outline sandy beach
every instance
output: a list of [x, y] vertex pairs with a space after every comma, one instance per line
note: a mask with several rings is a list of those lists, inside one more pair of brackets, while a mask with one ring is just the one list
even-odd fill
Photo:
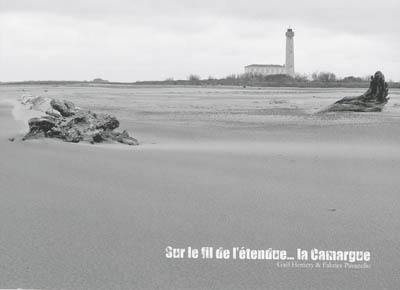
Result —
[[[400, 282], [398, 271], [400, 216], [399, 190], [400, 186], [400, 90], [393, 90], [386, 111], [381, 113], [347, 113], [318, 116], [313, 113], [345, 95], [355, 95], [365, 90], [353, 89], [276, 89], [125, 87], [87, 87], [1, 86], [0, 91], [0, 144], [1, 154], [0, 177], [0, 288], [69, 289], [369, 289], [397, 289]], [[8, 137], [19, 136], [27, 128], [23, 118], [17, 121], [12, 101], [26, 93], [66, 98], [81, 106], [114, 114], [121, 120], [121, 129], [127, 128], [141, 143], [140, 147], [70, 144], [52, 140], [8, 141]], [[371, 269], [320, 269], [278, 268], [273, 261], [170, 260], [164, 257], [166, 246], [183, 247], [192, 246], [237, 247], [286, 249], [294, 255], [297, 248], [318, 249], [368, 250], [372, 253]]]

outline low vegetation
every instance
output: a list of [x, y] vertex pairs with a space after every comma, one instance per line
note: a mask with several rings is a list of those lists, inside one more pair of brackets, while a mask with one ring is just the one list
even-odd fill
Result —
[[[81, 85], [85, 86], [90, 85], [174, 85], [184, 86], [186, 85], [207, 86], [221, 86], [264, 87], [316, 87], [327, 88], [331, 87], [366, 88], [369, 86], [371, 76], [362, 77], [354, 76], [348, 76], [341, 78], [337, 77], [334, 73], [328, 72], [315, 72], [310, 75], [302, 74], [298, 74], [293, 77], [286, 75], [270, 75], [266, 76], [257, 74], [232, 74], [222, 78], [218, 78], [211, 76], [203, 79], [198, 75], [194, 74], [190, 74], [186, 80], [176, 80], [170, 77], [162, 81], [154, 81], [120, 82], [111, 82], [101, 79], [96, 79], [90, 82], [84, 81], [37, 81], [0, 83], [0, 84], [28, 84], [51, 85]], [[388, 80], [388, 84], [390, 88], [400, 88], [400, 82], [395, 82]]]
[[[341, 78], [337, 77], [334, 73], [328, 72], [315, 72], [310, 75], [298, 74], [294, 77], [286, 75], [268, 75], [268, 76], [257, 74], [233, 74], [229, 75], [224, 78], [217, 78], [210, 76], [202, 80], [198, 75], [192, 74], [187, 77], [187, 80], [175, 80], [171, 78], [164, 81], [154, 81], [136, 82], [136, 84], [159, 85], [191, 85], [214, 86], [222, 85], [227, 86], [236, 86], [279, 87], [337, 87], [360, 88], [367, 88], [370, 83], [370, 76], [365, 77], [349, 76]], [[396, 88], [400, 88], [400, 82], [396, 82], [388, 81], [389, 87]]]

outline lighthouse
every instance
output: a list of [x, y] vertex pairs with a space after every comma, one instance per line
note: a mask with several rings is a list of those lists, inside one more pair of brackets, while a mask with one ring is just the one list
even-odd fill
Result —
[[294, 31], [290, 28], [289, 28], [286, 33], [286, 62], [285, 64], [286, 74], [291, 76], [293, 77], [295, 76], [294, 63]]
[[245, 66], [245, 73], [252, 75], [261, 75], [265, 76], [270, 75], [288, 75], [292, 77], [296, 76], [295, 75], [294, 64], [294, 32], [292, 28], [288, 28], [286, 32], [286, 61], [284, 65], [268, 64], [254, 64]]

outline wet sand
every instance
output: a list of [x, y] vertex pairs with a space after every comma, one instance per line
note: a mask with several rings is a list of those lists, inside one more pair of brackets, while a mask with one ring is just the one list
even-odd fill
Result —
[[[311, 120], [297, 124], [263, 124], [261, 128], [232, 122], [224, 127], [218, 122], [215, 127], [197, 123], [197, 119], [174, 122], [163, 122], [141, 116], [136, 128], [136, 136], [145, 143], [137, 147], [75, 145], [48, 140], [10, 143], [7, 138], [18, 133], [24, 125], [12, 117], [10, 104], [0, 107], [0, 142], [1, 154], [0, 177], [0, 288], [77, 289], [396, 289], [400, 282], [398, 268], [400, 220], [399, 216], [400, 130], [395, 118], [386, 118], [385, 122], [356, 124], [316, 124]], [[372, 253], [371, 269], [358, 270], [316, 269], [281, 269], [270, 261], [169, 260], [164, 257], [165, 246], [188, 247], [214, 246], [287, 249], [293, 256], [297, 248], [309, 249], [368, 250]], [[135, 121], [125, 118], [122, 125], [128, 126]], [[375, 119], [380, 115], [372, 114], [370, 118]]]

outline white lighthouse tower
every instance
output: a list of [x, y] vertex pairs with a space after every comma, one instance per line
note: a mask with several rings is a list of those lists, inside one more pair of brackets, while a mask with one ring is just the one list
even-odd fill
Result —
[[286, 33], [286, 62], [285, 64], [286, 74], [291, 76], [293, 77], [295, 76], [294, 63], [294, 31], [290, 28], [289, 27]]
[[261, 75], [265, 76], [270, 75], [288, 75], [292, 77], [296, 76], [295, 75], [294, 64], [294, 31], [289, 27], [286, 32], [286, 61], [284, 65], [264, 64], [253, 64], [245, 66], [245, 73], [252, 75]]

